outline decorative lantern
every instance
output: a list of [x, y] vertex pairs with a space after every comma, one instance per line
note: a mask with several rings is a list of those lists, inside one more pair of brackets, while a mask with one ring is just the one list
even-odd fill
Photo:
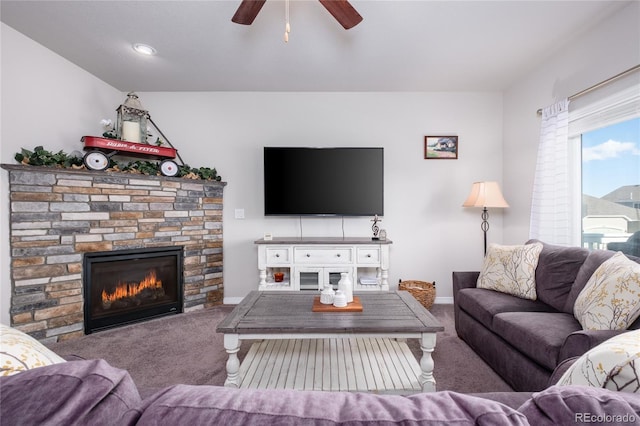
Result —
[[147, 135], [147, 119], [149, 115], [147, 110], [144, 110], [136, 93], [130, 91], [124, 103], [117, 108], [117, 134], [119, 139], [126, 141], [138, 143], [146, 143]]

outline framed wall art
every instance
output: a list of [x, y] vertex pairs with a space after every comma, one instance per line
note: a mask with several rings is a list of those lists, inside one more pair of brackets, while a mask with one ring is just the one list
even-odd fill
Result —
[[424, 159], [458, 159], [458, 136], [424, 136]]

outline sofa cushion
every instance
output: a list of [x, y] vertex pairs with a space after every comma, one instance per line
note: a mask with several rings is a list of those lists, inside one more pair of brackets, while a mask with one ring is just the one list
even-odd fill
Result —
[[539, 364], [552, 371], [556, 367], [560, 350], [567, 336], [571, 333], [582, 328], [572, 315], [563, 313], [517, 312], [507, 312], [496, 315], [493, 321], [493, 330], [517, 349]]
[[71, 361], [42, 367], [6, 377], [0, 377], [0, 418], [5, 425], [5, 420], [13, 419], [15, 424], [36, 425], [44, 424], [51, 425], [108, 425], [125, 424], [118, 420], [127, 410], [142, 404], [138, 392], [128, 372], [111, 366], [105, 360], [90, 360], [86, 361]]
[[[459, 336], [497, 373], [502, 377], [507, 384], [515, 391], [538, 391], [547, 387], [551, 370], [533, 361], [525, 354], [516, 349], [507, 341], [491, 331], [471, 317], [465, 311], [460, 311], [459, 318], [461, 332]], [[436, 374], [437, 372], [437, 361], [436, 363]]]
[[532, 398], [523, 404], [518, 411], [526, 415], [531, 425], [544, 426], [594, 424], [615, 424], [636, 425], [640, 424], [640, 398], [634, 395], [611, 391], [604, 389], [575, 386], [552, 386], [541, 392], [533, 394]]
[[[526, 244], [537, 243], [542, 243], [543, 247], [540, 253], [535, 277], [536, 281], [536, 291], [538, 299], [553, 307], [559, 311], [563, 311], [566, 303], [567, 298], [580, 268], [589, 254], [589, 250], [581, 247], [568, 247], [549, 244], [535, 240], [529, 240]], [[568, 313], [573, 313], [571, 309]]]
[[459, 307], [486, 327], [492, 331], [492, 324], [494, 315], [505, 312], [555, 312], [553, 308], [539, 301], [535, 301], [524, 299], [495, 291], [475, 288], [461, 289], [457, 295], [457, 302]]
[[311, 425], [333, 425], [337, 424], [360, 425], [392, 425], [401, 422], [405, 424], [446, 424], [523, 425], [528, 424], [525, 417], [511, 408], [490, 400], [452, 392], [424, 393], [406, 396], [342, 392], [325, 392], [282, 390], [239, 389], [211, 386], [176, 385], [147, 398], [139, 410], [130, 410], [137, 425], [179, 424], [190, 425]]
[[500, 403], [517, 410], [521, 405], [525, 402], [531, 398], [532, 392], [499, 391], [501, 392], [487, 392], [466, 394], [469, 395], [479, 397], [484, 399], [488, 399]]
[[490, 245], [478, 278], [477, 287], [497, 291], [532, 300], [536, 300], [536, 294], [535, 273], [542, 245], [540, 242], [526, 245], [506, 246], [495, 244]]
[[7, 376], [19, 373], [34, 368], [65, 362], [66, 361], [32, 337], [16, 329], [0, 324], [0, 376]]
[[[578, 272], [576, 279], [567, 298], [564, 310], [564, 312], [573, 313], [575, 302], [579, 294], [582, 290], [597, 268], [605, 261], [612, 257], [616, 252], [605, 250], [592, 250]], [[637, 263], [640, 263], [640, 258], [632, 256], [626, 256], [631, 260]]]
[[574, 314], [584, 329], [593, 330], [626, 330], [640, 315], [640, 264], [630, 261], [622, 252], [618, 252], [600, 265], [593, 274], [577, 298], [574, 307]]
[[634, 330], [616, 336], [593, 348], [577, 359], [558, 381], [557, 385], [577, 385], [598, 387], [618, 391], [640, 394], [640, 330]]

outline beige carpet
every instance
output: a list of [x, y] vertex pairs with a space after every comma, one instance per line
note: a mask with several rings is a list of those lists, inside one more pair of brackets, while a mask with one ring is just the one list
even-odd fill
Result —
[[[103, 358], [112, 365], [129, 371], [143, 397], [160, 388], [179, 383], [192, 384], [223, 385], [226, 375], [225, 365], [227, 356], [223, 346], [223, 337], [215, 331], [218, 323], [232, 310], [234, 306], [220, 306], [210, 309], [155, 319], [115, 329], [99, 332], [77, 339], [50, 345], [51, 350], [66, 358], [78, 357], [86, 359]], [[453, 305], [434, 305], [431, 311], [445, 327], [445, 332], [438, 333], [436, 347], [433, 357], [435, 365], [434, 372], [438, 390], [450, 390], [467, 393], [510, 391], [510, 387], [481, 360], [455, 333], [453, 315]], [[409, 346], [418, 359], [422, 355], [417, 339], [409, 339]], [[250, 342], [243, 342], [239, 355], [242, 360], [250, 346]]]

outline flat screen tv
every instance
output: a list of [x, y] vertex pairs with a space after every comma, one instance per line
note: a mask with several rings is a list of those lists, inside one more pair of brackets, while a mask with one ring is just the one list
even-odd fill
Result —
[[346, 148], [264, 147], [264, 181], [265, 215], [298, 216], [308, 215], [325, 216], [371, 216], [384, 214], [383, 183], [384, 160], [382, 148]]

